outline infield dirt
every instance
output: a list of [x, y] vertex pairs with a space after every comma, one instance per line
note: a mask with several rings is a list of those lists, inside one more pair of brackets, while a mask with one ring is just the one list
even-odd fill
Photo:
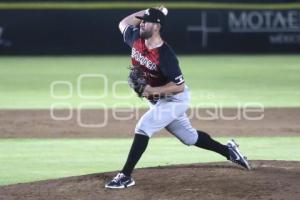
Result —
[[[107, 110], [82, 110], [80, 113], [76, 110], [72, 110], [72, 115], [69, 120], [54, 120], [51, 116], [50, 110], [0, 110], [0, 138], [91, 138], [95, 137], [100, 138], [109, 138], [132, 137], [135, 125], [146, 109], [132, 110], [117, 109], [115, 110], [109, 109]], [[268, 108], [261, 112], [249, 112], [243, 115], [243, 110], [231, 109], [222, 109], [222, 114], [220, 110], [208, 109], [193, 109], [190, 113], [192, 125], [196, 128], [208, 132], [213, 136], [295, 136], [300, 135], [300, 108]], [[59, 118], [66, 118], [71, 112], [67, 110], [57, 110], [53, 112], [53, 116]], [[82, 127], [79, 122], [84, 125], [90, 126], [93, 125], [106, 125], [102, 127], [91, 127], [93, 128]], [[156, 134], [155, 137], [166, 136], [171, 135], [165, 132]], [[248, 120], [249, 117], [257, 120]]]

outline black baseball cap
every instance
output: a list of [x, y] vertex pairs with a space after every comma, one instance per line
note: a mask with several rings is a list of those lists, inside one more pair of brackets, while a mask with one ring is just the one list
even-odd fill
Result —
[[147, 22], [158, 23], [162, 25], [164, 25], [165, 21], [165, 16], [162, 11], [159, 10], [154, 8], [150, 8], [146, 10], [143, 16], [136, 16], [136, 18], [140, 19]]

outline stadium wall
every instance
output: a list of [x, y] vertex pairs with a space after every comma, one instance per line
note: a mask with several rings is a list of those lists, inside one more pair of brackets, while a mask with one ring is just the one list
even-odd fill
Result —
[[[181, 53], [300, 53], [300, 3], [295, 2], [287, 3], [220, 3], [190, 2], [183, 3], [172, 2], [164, 4], [170, 9], [164, 33], [165, 40], [173, 46], [176, 52]], [[128, 47], [123, 44], [123, 39], [118, 29], [118, 22], [124, 17], [138, 10], [157, 4], [154, 2], [150, 3], [134, 2], [111, 3], [95, 2], [66, 2], [62, 3], [56, 2], [24, 3], [20, 2], [8, 3], [0, 2], [0, 55], [71, 54], [117, 54], [128, 53]]]

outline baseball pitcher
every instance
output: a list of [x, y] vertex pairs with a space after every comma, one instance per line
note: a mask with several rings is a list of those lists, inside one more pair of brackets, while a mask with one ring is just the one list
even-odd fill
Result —
[[249, 163], [239, 150], [237, 145], [232, 139], [225, 145], [221, 144], [213, 139], [205, 132], [193, 128], [186, 114], [190, 100], [189, 90], [185, 83], [184, 77], [181, 71], [178, 60], [172, 48], [165, 42], [161, 36], [161, 32], [164, 27], [167, 13], [167, 9], [162, 6], [158, 8], [152, 8], [140, 11], [126, 17], [119, 23], [119, 28], [123, 36], [125, 43], [131, 47], [131, 59], [132, 65], [128, 80], [130, 86], [136, 92], [139, 97], [144, 97], [148, 99], [150, 108], [140, 119], [136, 126], [134, 139], [126, 162], [122, 170], [110, 181], [104, 187], [113, 189], [126, 188], [135, 185], [135, 182], [131, 176], [134, 168], [147, 147], [149, 139], [156, 133], [164, 128], [186, 145], [190, 146], [194, 146], [219, 153], [227, 159], [249, 170], [251, 169]]

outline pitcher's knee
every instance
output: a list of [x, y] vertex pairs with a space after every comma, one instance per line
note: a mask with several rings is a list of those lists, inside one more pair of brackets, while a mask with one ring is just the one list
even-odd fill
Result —
[[197, 139], [197, 135], [195, 138], [195, 136], [191, 136], [193, 137], [181, 138], [181, 142], [186, 145], [189, 146], [194, 145], [197, 141], [198, 137]]
[[147, 136], [150, 138], [153, 134], [152, 134], [148, 131], [139, 127], [136, 127], [135, 130], [135, 134], [139, 134]]

